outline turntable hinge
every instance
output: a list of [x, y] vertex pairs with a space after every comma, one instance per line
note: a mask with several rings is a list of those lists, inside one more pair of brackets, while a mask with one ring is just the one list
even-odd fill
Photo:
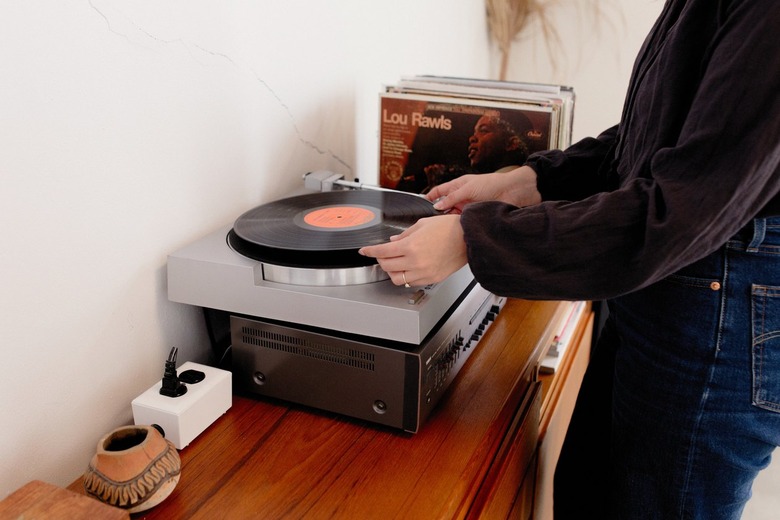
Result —
[[318, 170], [304, 174], [304, 185], [306, 189], [310, 189], [316, 191], [331, 191], [334, 189], [334, 185], [340, 184], [339, 181], [343, 181], [343, 175], [324, 170]]

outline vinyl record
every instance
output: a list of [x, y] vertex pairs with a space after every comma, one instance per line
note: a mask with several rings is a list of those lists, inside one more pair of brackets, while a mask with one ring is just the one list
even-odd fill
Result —
[[387, 242], [390, 236], [398, 234], [421, 218], [437, 214], [430, 202], [420, 197], [406, 193], [374, 190], [341, 190], [315, 193], [283, 199], [259, 206], [241, 215], [236, 221], [228, 238], [230, 245], [240, 253], [258, 260], [279, 265], [299, 267], [346, 267], [372, 265], [375, 261], [357, 254], [359, 247]]

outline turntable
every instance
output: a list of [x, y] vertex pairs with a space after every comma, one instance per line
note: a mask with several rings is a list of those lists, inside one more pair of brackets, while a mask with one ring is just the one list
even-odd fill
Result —
[[414, 432], [420, 428], [505, 302], [477, 285], [467, 266], [437, 285], [409, 288], [395, 286], [374, 260], [356, 253], [361, 246], [384, 242], [423, 217], [437, 215], [430, 202], [415, 195], [348, 182], [329, 172], [318, 171], [304, 175], [304, 188], [300, 193], [247, 211], [234, 222], [168, 256], [168, 299], [228, 315], [234, 382], [243, 390]]

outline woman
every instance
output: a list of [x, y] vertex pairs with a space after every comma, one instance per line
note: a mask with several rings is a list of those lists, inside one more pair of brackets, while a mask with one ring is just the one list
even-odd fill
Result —
[[556, 474], [555, 518], [738, 518], [750, 494], [751, 483], [780, 441], [780, 97], [780, 57], [775, 34], [780, 25], [780, 3], [773, 0], [668, 0], [637, 57], [619, 125], [567, 149], [533, 154], [524, 166], [509, 173], [462, 177], [432, 189], [428, 196], [447, 214], [422, 220], [385, 244], [364, 247], [360, 253], [376, 258], [395, 284], [423, 285], [440, 281], [467, 262], [482, 286], [498, 294], [524, 298], [609, 300], [610, 315], [586, 376]]

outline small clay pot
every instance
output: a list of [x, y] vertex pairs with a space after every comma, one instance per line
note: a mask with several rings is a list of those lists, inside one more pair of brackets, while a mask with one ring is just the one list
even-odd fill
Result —
[[173, 491], [180, 477], [181, 461], [174, 445], [164, 437], [155, 427], [139, 425], [121, 427], [109, 433], [98, 442], [97, 451], [90, 463], [83, 479], [86, 493], [108, 504], [125, 509], [130, 513], [134, 513], [146, 510], [160, 503]]

